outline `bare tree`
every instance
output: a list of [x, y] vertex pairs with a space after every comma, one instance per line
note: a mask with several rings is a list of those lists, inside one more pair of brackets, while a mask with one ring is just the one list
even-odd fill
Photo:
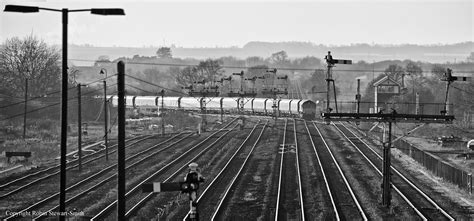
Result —
[[198, 68], [189, 66], [179, 71], [176, 76], [176, 83], [182, 87], [186, 87], [192, 84], [194, 83], [192, 82], [198, 81], [200, 78], [197, 73], [197, 69]]
[[[401, 81], [399, 80], [403, 81], [402, 77], [403, 78], [405, 74], [405, 71], [403, 67], [396, 64], [392, 64], [387, 68], [385, 69], [384, 73], [396, 81]], [[404, 86], [403, 83], [404, 82], [402, 82], [402, 86]]]
[[188, 86], [192, 84], [197, 81], [201, 81], [203, 80], [206, 82], [211, 82], [215, 80], [219, 80], [223, 75], [223, 71], [220, 60], [208, 59], [200, 62], [197, 66], [190, 66], [183, 69], [176, 75], [176, 81], [179, 85], [183, 87]]
[[167, 47], [160, 47], [157, 51], [156, 53], [158, 58], [172, 58], [172, 55], [171, 48]]
[[23, 39], [16, 37], [6, 40], [0, 47], [0, 87], [5, 89], [12, 94], [24, 93], [25, 89], [25, 80], [27, 79], [29, 83], [28, 93], [38, 95], [50, 91], [59, 85], [60, 75], [60, 68], [58, 64], [60, 57], [59, 51], [53, 47], [49, 47], [47, 44], [33, 36], [29, 36]]
[[276, 65], [285, 65], [289, 63], [291, 61], [289, 61], [287, 53], [284, 51], [278, 51], [280, 52], [273, 53], [270, 58], [271, 62]]
[[100, 55], [96, 61], [95, 60], [94, 66], [104, 66], [108, 65], [111, 61], [110, 62], [110, 57], [106, 55], [101, 55], [101, 57]]

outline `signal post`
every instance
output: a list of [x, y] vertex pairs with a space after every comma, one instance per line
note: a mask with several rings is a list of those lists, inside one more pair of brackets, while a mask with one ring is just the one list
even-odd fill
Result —
[[181, 191], [181, 193], [187, 193], [189, 197], [190, 206], [189, 219], [187, 220], [194, 221], [199, 221], [199, 216], [197, 208], [198, 204], [197, 203], [197, 198], [199, 186], [205, 180], [198, 168], [198, 164], [194, 163], [188, 164], [189, 170], [184, 179], [184, 182], [178, 182], [160, 183], [162, 182], [147, 183], [142, 185], [142, 192], [156, 192], [154, 193], [163, 192], [168, 192]]
[[382, 205], [390, 208], [391, 200], [391, 173], [390, 150], [392, 147], [392, 138], [391, 136], [393, 123], [418, 123], [425, 124], [429, 123], [446, 124], [450, 124], [454, 121], [454, 116], [444, 115], [428, 115], [406, 114], [399, 114], [395, 111], [386, 114], [382, 113], [321, 113], [324, 120], [328, 122], [333, 121], [343, 121], [364, 122], [374, 122], [383, 123], [384, 127], [383, 150], [383, 167], [382, 190]]
[[335, 83], [334, 79], [332, 77], [332, 69], [335, 65], [336, 64], [352, 64], [352, 60], [337, 59], [333, 59], [330, 51], [328, 51], [328, 55], [324, 56], [327, 63], [327, 75], [326, 79], [327, 85], [327, 95], [326, 112], [329, 113], [333, 110], [330, 107], [330, 91], [331, 81], [333, 86], [333, 91], [335, 106], [336, 114], [338, 111], [337, 104], [337, 100]]
[[451, 84], [455, 81], [466, 81], [470, 79], [470, 77], [460, 76], [452, 76], [452, 69], [447, 68], [447, 70], [444, 74], [444, 76], [441, 80], [440, 78], [441, 81], [446, 81], [446, 88], [445, 99], [444, 110], [441, 112], [447, 116], [450, 111], [449, 112], [449, 107], [448, 103], [449, 99], [449, 88]]
[[[415, 123], [423, 125], [430, 123], [445, 124], [451, 124], [454, 119], [454, 115], [448, 115], [448, 109], [447, 105], [449, 85], [456, 80], [466, 81], [467, 77], [462, 77], [452, 76], [450, 68], [449, 70], [448, 68], [442, 81], [447, 81], [445, 105], [444, 111], [441, 111], [440, 115], [405, 114], [399, 114], [394, 110], [390, 113], [385, 113], [377, 110], [377, 100], [375, 101], [376, 107], [374, 113], [360, 113], [360, 101], [361, 97], [360, 92], [360, 79], [358, 79], [358, 84], [356, 97], [357, 105], [357, 113], [338, 113], [335, 86], [331, 74], [331, 69], [336, 63], [341, 64], [351, 64], [352, 60], [343, 60], [333, 59], [329, 51], [326, 60], [328, 65], [327, 80], [327, 102], [326, 113], [321, 114], [324, 119], [328, 124], [332, 121], [351, 121], [356, 123], [357, 126], [360, 122], [375, 122], [376, 124], [369, 132], [382, 122], [383, 126], [383, 175], [381, 187], [382, 189], [382, 205], [390, 208], [391, 202], [391, 155], [390, 151], [392, 147], [392, 142], [402, 138], [401, 136], [392, 141], [392, 125], [398, 123]], [[330, 83], [333, 81], [336, 113], [332, 113], [329, 104]], [[422, 126], [417, 126], [416, 128], [408, 132], [408, 134], [421, 127]], [[377, 97], [377, 87], [375, 91]]]

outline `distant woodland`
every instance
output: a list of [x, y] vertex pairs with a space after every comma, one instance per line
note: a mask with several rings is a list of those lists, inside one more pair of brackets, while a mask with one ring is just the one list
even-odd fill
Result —
[[[237, 91], [240, 87], [240, 79], [232, 74], [244, 72], [244, 78], [265, 77], [265, 80], [259, 81], [255, 84], [249, 81], [244, 82], [243, 88], [247, 90], [257, 90], [257, 96], [264, 97], [261, 90], [269, 87], [285, 88], [291, 92], [298, 86], [312, 100], [325, 100], [326, 82], [326, 64], [323, 51], [321, 56], [313, 56], [293, 57], [285, 50], [277, 50], [264, 57], [258, 56], [251, 56], [243, 58], [236, 57], [231, 54], [222, 57], [201, 59], [197, 58], [182, 58], [174, 56], [176, 48], [168, 47], [154, 48], [154, 55], [148, 56], [136, 55], [111, 59], [106, 56], [94, 61], [92, 67], [77, 67], [80, 71], [79, 77], [80, 81], [91, 82], [97, 78], [99, 69], [105, 68], [114, 73], [116, 61], [123, 60], [126, 64], [127, 73], [143, 80], [137, 81], [131, 78], [129, 84], [134, 86], [128, 90], [131, 94], [148, 95], [158, 94], [161, 89], [165, 88], [168, 96], [182, 96], [188, 91], [182, 88], [192, 86], [197, 90], [207, 87], [219, 86], [223, 97], [230, 91]], [[385, 76], [389, 76], [403, 85], [404, 96], [394, 98], [393, 102], [402, 102], [415, 103], [415, 93], [420, 94], [420, 102], [427, 103], [444, 103], [445, 82], [440, 81], [448, 67], [453, 70], [453, 75], [460, 76], [472, 76], [474, 72], [474, 53], [466, 53], [463, 60], [459, 59], [455, 62], [426, 62], [409, 59], [398, 60], [394, 59], [377, 61], [358, 60], [353, 57], [346, 57], [334, 52], [340, 49], [332, 50], [326, 47], [325, 50], [331, 50], [334, 58], [353, 59], [353, 65], [346, 65], [338, 64], [333, 70], [333, 77], [336, 81], [336, 88], [338, 92], [338, 101], [353, 101], [357, 88], [357, 79], [361, 79], [361, 87], [362, 101], [373, 102], [373, 83]], [[456, 105], [456, 111], [459, 115], [474, 110], [474, 81], [465, 82], [456, 82], [450, 94], [450, 101]], [[233, 81], [221, 84], [215, 82], [232, 76]], [[195, 83], [203, 80], [207, 82], [199, 88]], [[276, 75], [267, 71], [277, 69]], [[288, 80], [277, 79], [288, 75]], [[451, 45], [452, 50], [462, 50]], [[449, 47], [447, 46], [431, 46], [435, 47]], [[348, 47], [346, 53], [352, 49]]]
[[[108, 73], [109, 94], [114, 92], [116, 64], [120, 59], [126, 63], [127, 85], [127, 93], [138, 95], [157, 95], [163, 89], [167, 96], [185, 96], [188, 91], [185, 87], [193, 87], [195, 91], [218, 86], [222, 97], [232, 91], [237, 92], [241, 87], [248, 91], [255, 90], [258, 97], [269, 97], [261, 91], [277, 88], [288, 91], [291, 97], [296, 89], [304, 93], [308, 99], [325, 101], [326, 81], [326, 62], [323, 57], [330, 51], [335, 59], [349, 59], [353, 61], [352, 65], [337, 64], [333, 71], [339, 101], [353, 101], [357, 90], [357, 78], [361, 81], [362, 101], [373, 102], [373, 83], [385, 76], [389, 76], [403, 85], [403, 96], [395, 98], [390, 102], [414, 102], [416, 93], [420, 94], [420, 102], [433, 103], [444, 103], [445, 83], [441, 80], [449, 67], [455, 76], [474, 76], [474, 42], [469, 42], [450, 45], [404, 45], [390, 46], [359, 44], [347, 46], [327, 46], [301, 42], [271, 43], [251, 42], [240, 48], [190, 48], [168, 47], [135, 48], [79, 46], [70, 46], [69, 74], [71, 87], [79, 83], [90, 85], [85, 91], [91, 91], [91, 95], [101, 95], [101, 79], [105, 76], [98, 73]], [[0, 58], [2, 82], [1, 99], [13, 103], [25, 94], [26, 80], [31, 85], [27, 94], [49, 97], [42, 95], [58, 90], [58, 84], [48, 85], [39, 83], [42, 87], [33, 86], [45, 79], [35, 75], [51, 77], [47, 82], [59, 82], [59, 51], [54, 47], [50, 47], [32, 37], [26, 39], [12, 39], [3, 43]], [[474, 111], [474, 83], [472, 79], [467, 82], [454, 82], [450, 95], [450, 100], [456, 107], [455, 112], [459, 115]], [[11, 65], [11, 56], [15, 56], [19, 53], [11, 53], [11, 48], [20, 48], [20, 45], [34, 45], [36, 47], [24, 47], [25, 54], [43, 51], [55, 56], [41, 56], [45, 58], [51, 57], [51, 62], [42, 62], [49, 65], [40, 68], [35, 60], [39, 56], [23, 57], [12, 59], [20, 61], [17, 65]], [[246, 80], [241, 86], [240, 76], [234, 74], [243, 72]], [[11, 113], [18, 113], [17, 109], [11, 109]], [[44, 72], [53, 74], [37, 75]], [[366, 59], [373, 55], [374, 59]], [[233, 78], [229, 81], [225, 82], [229, 77]], [[200, 86], [197, 82], [204, 82]], [[21, 42], [33, 42], [25, 44]]]
[[[350, 59], [357, 61], [363, 60], [367, 62], [390, 60], [408, 60], [436, 63], [443, 63], [448, 62], [452, 63], [464, 61], [474, 50], [474, 42], [467, 42], [454, 44], [440, 45], [417, 45], [409, 44], [397, 45], [361, 44], [339, 45], [324, 45], [307, 42], [279, 42], [275, 43], [265, 42], [250, 42], [241, 47], [236, 47], [222, 48], [218, 47], [198, 48], [189, 48], [177, 47], [173, 45], [169, 46], [173, 52], [173, 56], [177, 58], [194, 58], [201, 59], [231, 56], [242, 59], [253, 56], [264, 57], [268, 57], [274, 52], [285, 50], [290, 58], [295, 58], [308, 56], [312, 56], [322, 58], [327, 54], [327, 51], [332, 51], [335, 57]], [[96, 47], [89, 45], [70, 45], [70, 58], [83, 59], [88, 60], [95, 59], [102, 55], [107, 55], [113, 59], [120, 57], [133, 57], [134, 55], [147, 56], [154, 56], [158, 47], [129, 48], [127, 47]], [[87, 64], [76, 61], [75, 63], [79, 65]]]

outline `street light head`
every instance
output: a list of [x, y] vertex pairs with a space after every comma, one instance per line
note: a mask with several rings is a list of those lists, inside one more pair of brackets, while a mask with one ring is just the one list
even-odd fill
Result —
[[104, 15], [125, 15], [124, 10], [120, 8], [92, 8], [91, 10], [91, 14]]
[[28, 13], [32, 13], [39, 12], [39, 7], [28, 6], [14, 5], [6, 5], [4, 11], [5, 12], [13, 12]]

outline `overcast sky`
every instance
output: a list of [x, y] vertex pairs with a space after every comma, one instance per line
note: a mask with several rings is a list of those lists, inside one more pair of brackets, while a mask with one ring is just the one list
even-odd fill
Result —
[[126, 16], [104, 16], [92, 15], [86, 12], [69, 13], [69, 42], [77, 44], [91, 44], [97, 46], [131, 46], [135, 47], [172, 45], [187, 47], [215, 47], [242, 46], [250, 41], [280, 42], [285, 41], [304, 41], [319, 44], [344, 45], [353, 43], [398, 44], [410, 43], [419, 44], [440, 44], [473, 41], [474, 37], [474, 5], [472, 0], [400, 1], [351, 0], [279, 1], [262, 0], [256, 1], [232, 1], [228, 0], [214, 1], [190, 0], [186, 1], [104, 0], [100, 1], [84, 0], [78, 1], [74, 0], [23, 0], [9, 1], [1, 0], [0, 25], [0, 41], [16, 36], [22, 37], [33, 33], [49, 43], [61, 44], [61, 13], [46, 11], [28, 14], [3, 12], [4, 4], [30, 5], [43, 7], [76, 9], [98, 7], [119, 7], [125, 10]]

